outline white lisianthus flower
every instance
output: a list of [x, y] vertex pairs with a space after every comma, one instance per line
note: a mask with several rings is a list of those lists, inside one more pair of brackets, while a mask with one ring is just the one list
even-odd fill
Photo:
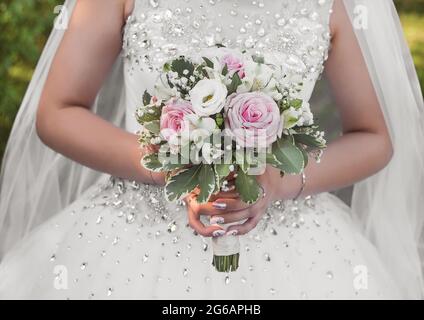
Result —
[[199, 81], [196, 85], [190, 92], [190, 97], [194, 112], [199, 116], [207, 117], [214, 114], [219, 113], [224, 107], [228, 92], [226, 87], [221, 81], [209, 79], [204, 79]]

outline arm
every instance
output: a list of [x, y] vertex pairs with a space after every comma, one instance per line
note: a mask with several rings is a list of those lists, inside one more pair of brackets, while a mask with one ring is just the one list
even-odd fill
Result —
[[[392, 147], [385, 121], [364, 60], [349, 18], [341, 0], [336, 0], [331, 25], [333, 36], [333, 46], [326, 64], [326, 74], [328, 78], [341, 116], [343, 129], [343, 136], [331, 143], [325, 152], [319, 165], [312, 158], [306, 170], [307, 182], [303, 195], [309, 195], [334, 190], [351, 185], [376, 173], [388, 164], [392, 155]], [[219, 212], [208, 205], [196, 209], [210, 215], [219, 215], [225, 219], [225, 223], [229, 223], [248, 219], [243, 225], [230, 227], [227, 232], [236, 231], [240, 234], [245, 234], [254, 228], [259, 221], [271, 201], [279, 199], [291, 199], [296, 196], [301, 187], [301, 177], [288, 175], [280, 178], [278, 169], [268, 167], [266, 173], [258, 178], [266, 192], [266, 197], [250, 208], [243, 210], [244, 205], [239, 201], [221, 199], [218, 201], [227, 204], [227, 210]], [[234, 214], [228, 211], [242, 209]]]
[[[312, 160], [306, 169], [307, 183], [304, 194], [307, 195], [334, 190], [351, 185], [376, 173], [385, 167], [389, 162], [393, 152], [390, 138], [380, 106], [364, 60], [349, 18], [341, 0], [335, 0], [334, 11], [331, 22], [331, 27], [333, 34], [333, 46], [325, 68], [327, 77], [341, 117], [343, 132], [343, 136], [331, 143], [325, 152], [319, 164]], [[289, 177], [285, 178], [288, 182], [281, 194], [284, 198], [294, 197], [299, 189], [299, 177]]]
[[92, 113], [90, 109], [103, 82], [120, 52], [122, 45], [122, 30], [126, 17], [133, 7], [133, 1], [121, 0], [81, 0], [77, 3], [67, 31], [53, 61], [41, 98], [37, 118], [37, 131], [42, 141], [56, 151], [82, 164], [99, 171], [106, 172], [119, 177], [138, 180], [145, 182], [151, 182], [150, 173], [146, 172], [139, 164], [141, 154], [136, 135], [121, 130]]

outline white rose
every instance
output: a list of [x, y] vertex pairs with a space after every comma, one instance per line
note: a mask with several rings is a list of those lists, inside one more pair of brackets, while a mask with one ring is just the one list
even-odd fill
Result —
[[203, 116], [207, 117], [214, 114], [219, 113], [223, 109], [226, 99], [228, 92], [226, 86], [222, 83], [220, 81], [208, 79], [204, 79], [199, 81], [196, 85], [190, 92], [190, 96], [193, 109], [198, 116]]

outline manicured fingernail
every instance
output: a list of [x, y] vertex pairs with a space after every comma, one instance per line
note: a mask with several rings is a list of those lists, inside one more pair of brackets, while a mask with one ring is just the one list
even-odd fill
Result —
[[238, 234], [238, 230], [232, 230], [228, 232], [225, 234], [228, 236], [236, 236]]
[[215, 202], [212, 204], [215, 209], [224, 210], [226, 209], [227, 205], [226, 203], [216, 202]]
[[223, 224], [225, 220], [224, 219], [223, 217], [219, 217], [215, 216], [210, 219], [210, 224], [214, 225], [215, 224]]
[[212, 237], [220, 237], [224, 235], [225, 235], [225, 231], [223, 230], [218, 230], [214, 231], [212, 235], [214, 236]]

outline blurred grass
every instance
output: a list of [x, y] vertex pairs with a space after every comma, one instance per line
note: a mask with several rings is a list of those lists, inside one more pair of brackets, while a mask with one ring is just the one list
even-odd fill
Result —
[[[0, 78], [0, 160], [3, 154], [12, 125], [27, 86], [31, 78], [33, 70], [49, 33], [54, 17], [53, 10], [55, 6], [64, 2], [60, 0], [0, 0]], [[424, 0], [397, 0], [396, 3], [400, 11], [406, 35], [412, 51], [422, 86], [424, 86]], [[333, 136], [337, 134], [336, 125], [338, 121], [333, 108], [329, 107], [320, 110], [319, 117], [324, 127], [333, 129], [329, 134]]]
[[419, 14], [417, 13], [402, 13], [401, 16], [402, 23], [404, 27], [404, 31], [412, 52], [417, 71], [422, 88], [424, 84], [424, 13]]

